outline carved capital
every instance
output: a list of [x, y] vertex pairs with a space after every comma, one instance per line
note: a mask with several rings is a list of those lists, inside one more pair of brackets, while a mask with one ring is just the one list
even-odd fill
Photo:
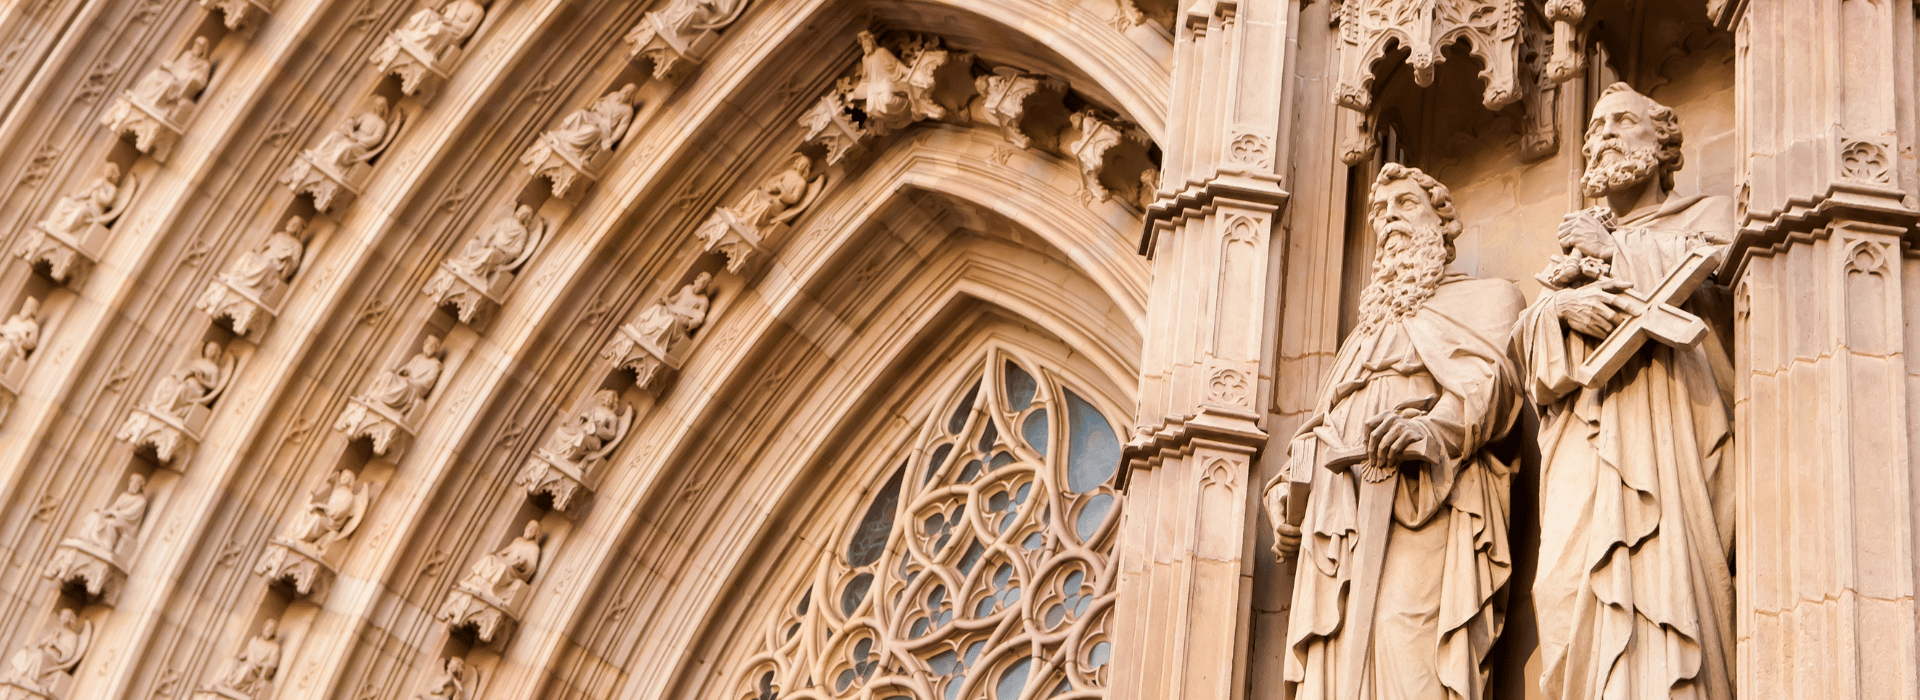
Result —
[[159, 463], [169, 465], [190, 452], [201, 440], [200, 432], [210, 415], [208, 407], [195, 405], [189, 409], [185, 418], [181, 419], [162, 411], [140, 408], [134, 409], [115, 436], [117, 440], [129, 443], [137, 450], [150, 450]]
[[254, 570], [255, 574], [266, 578], [269, 582], [286, 586], [300, 596], [311, 596], [318, 592], [324, 593], [333, 579], [335, 571], [319, 552], [300, 542], [276, 538], [268, 546]]
[[263, 294], [257, 294], [251, 289], [234, 281], [224, 273], [211, 280], [194, 306], [218, 322], [225, 319], [235, 334], [257, 338], [255, 331], [264, 334], [265, 327], [276, 317], [286, 288], [284, 284], [274, 284]]
[[343, 207], [350, 206], [352, 200], [362, 193], [357, 183], [364, 182], [372, 170], [366, 163], [357, 164], [347, 173], [338, 172], [317, 158], [311, 149], [302, 152], [277, 181], [288, 186], [295, 196], [306, 194], [312, 197], [314, 208], [321, 212], [329, 212], [336, 202]]
[[990, 75], [984, 75], [975, 79], [976, 88], [982, 96], [982, 112], [990, 123], [1000, 126], [1004, 137], [1015, 146], [1023, 149], [1037, 146], [1048, 149], [1058, 148], [1058, 135], [1066, 127], [1069, 116], [1063, 101], [1068, 89], [1066, 81], [1042, 74], [1033, 74], [1003, 68]]
[[69, 284], [97, 261], [93, 251], [103, 246], [111, 234], [107, 228], [99, 224], [91, 224], [78, 240], [61, 233], [47, 230], [45, 226], [38, 224], [26, 232], [15, 246], [14, 255], [59, 284]]
[[1132, 125], [1120, 120], [1102, 116], [1090, 109], [1073, 114], [1071, 120], [1079, 135], [1068, 147], [1079, 166], [1083, 187], [1100, 201], [1106, 201], [1119, 194], [1127, 202], [1138, 202], [1142, 188], [1141, 173], [1154, 167], [1148, 152], [1150, 142], [1144, 132]]
[[723, 207], [716, 209], [708, 221], [695, 231], [696, 238], [702, 241], [707, 252], [723, 254], [726, 258], [728, 273], [741, 274], [758, 254], [764, 251], [763, 245], [767, 239], [780, 235], [788, 228], [785, 224], [773, 224], [764, 232], [754, 227], [752, 223], [731, 208]]
[[249, 20], [270, 14], [272, 8], [263, 0], [198, 0], [201, 7], [210, 12], [218, 12], [223, 15], [225, 27], [230, 30], [237, 30], [246, 24]]
[[511, 273], [501, 273], [501, 278], [491, 285], [471, 277], [443, 262], [422, 290], [437, 306], [451, 308], [462, 323], [470, 323], [482, 311], [500, 304], [501, 300], [495, 293], [495, 289], [505, 289], [515, 276]]
[[481, 643], [503, 642], [511, 636], [519, 621], [519, 608], [523, 607], [530, 591], [526, 584], [515, 581], [506, 598], [496, 598], [486, 592], [459, 585], [452, 590], [434, 618], [448, 625], [450, 632], [468, 631]]
[[184, 131], [184, 124], [191, 119], [195, 106], [190, 100], [171, 110], [162, 109], [139, 100], [130, 92], [125, 92], [100, 116], [99, 123], [115, 136], [129, 135], [137, 150], [150, 156], [159, 162], [164, 162], [173, 145]]
[[364, 397], [354, 397], [335, 422], [334, 429], [346, 434], [349, 440], [364, 438], [369, 440], [376, 455], [397, 457], [405, 448], [407, 442], [414, 434], [406, 419], [383, 406]]
[[829, 165], [837, 164], [849, 155], [859, 151], [870, 134], [865, 127], [853, 121], [850, 111], [840, 92], [830, 92], [818, 100], [814, 107], [800, 117], [799, 123], [807, 130], [802, 142], [823, 145], [826, 151], [825, 162]]
[[602, 357], [612, 361], [616, 367], [632, 372], [636, 386], [652, 391], [658, 392], [681, 367], [691, 342], [681, 342], [670, 348], [659, 348], [631, 324], [624, 324], [616, 332], [614, 337], [602, 352]]
[[596, 479], [589, 480], [594, 463], [581, 464], [568, 460], [545, 449], [537, 449], [515, 480], [515, 484], [525, 490], [529, 498], [545, 494], [550, 498], [553, 510], [565, 512], [576, 496], [583, 493], [590, 494], [594, 489]]
[[80, 591], [90, 600], [110, 606], [114, 605], [128, 575], [112, 552], [101, 551], [88, 542], [70, 539], [62, 541], [42, 573], [44, 577], [53, 580], [63, 589]]

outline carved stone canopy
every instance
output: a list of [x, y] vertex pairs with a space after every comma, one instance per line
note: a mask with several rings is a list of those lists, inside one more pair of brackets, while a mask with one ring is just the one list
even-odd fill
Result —
[[1479, 76], [1483, 86], [1481, 102], [1488, 109], [1498, 111], [1523, 98], [1522, 52], [1525, 11], [1521, 0], [1351, 0], [1340, 6], [1338, 17], [1340, 59], [1334, 103], [1356, 114], [1341, 146], [1341, 159], [1352, 166], [1363, 160], [1373, 152], [1374, 84], [1388, 54], [1396, 49], [1409, 51], [1406, 61], [1416, 84], [1423, 88], [1432, 86], [1436, 66], [1445, 60], [1443, 49], [1460, 42], [1481, 65]]

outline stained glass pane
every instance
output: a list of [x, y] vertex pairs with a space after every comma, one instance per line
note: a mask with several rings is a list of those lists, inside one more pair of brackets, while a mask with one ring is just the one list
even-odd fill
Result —
[[1077, 493], [1085, 493], [1106, 482], [1116, 472], [1120, 458], [1120, 444], [1110, 424], [1094, 407], [1071, 390], [1066, 390], [1069, 436], [1069, 461], [1068, 488]]
[[954, 446], [950, 442], [939, 446], [933, 452], [923, 479], [923, 484], [931, 480], [950, 455]]
[[1031, 669], [1031, 656], [1020, 660], [1008, 667], [995, 687], [995, 696], [997, 700], [1017, 700], [1025, 686]]
[[1004, 379], [1007, 399], [1010, 411], [1016, 413], [1023, 411], [1031, 405], [1037, 390], [1037, 384], [1033, 376], [1011, 361], [1007, 361], [1004, 366]]
[[998, 437], [997, 423], [989, 421], [987, 424], [978, 443], [977, 448], [980, 452], [985, 453], [991, 451]]
[[868, 573], [863, 573], [850, 580], [843, 592], [841, 601], [843, 614], [848, 615], [853, 615], [868, 592], [873, 581], [873, 576]]
[[1107, 494], [1098, 494], [1089, 499], [1076, 519], [1075, 524], [1075, 531], [1083, 542], [1093, 536], [1104, 521], [1113, 504], [1113, 498]]
[[1026, 442], [1043, 457], [1047, 454], [1049, 432], [1048, 434], [1047, 412], [1044, 408], [1030, 414], [1023, 420], [1021, 433]]
[[847, 558], [850, 566], [857, 568], [869, 565], [877, 561], [884, 550], [888, 541], [898, 503], [902, 478], [907, 464], [903, 462], [893, 476], [875, 496], [858, 528], [849, 540]]
[[948, 422], [947, 427], [949, 433], [958, 434], [963, 430], [980, 388], [980, 384], [977, 380], [959, 404], [955, 408], [953, 413]]

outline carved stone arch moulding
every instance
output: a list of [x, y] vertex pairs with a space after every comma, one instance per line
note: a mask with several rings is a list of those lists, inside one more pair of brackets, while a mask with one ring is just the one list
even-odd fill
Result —
[[901, 697], [930, 700], [1036, 697], [1106, 698], [1118, 569], [1113, 550], [1124, 497], [1114, 485], [1121, 458], [1115, 411], [1096, 406], [1058, 366], [1023, 352], [996, 347], [949, 388], [943, 401], [928, 405], [899, 453], [869, 463], [883, 465], [863, 499], [838, 514], [843, 519], [826, 554], [789, 564], [813, 569], [797, 590], [772, 592], [782, 603], [757, 622], [766, 632], [735, 635], [752, 646], [708, 697], [735, 699]]

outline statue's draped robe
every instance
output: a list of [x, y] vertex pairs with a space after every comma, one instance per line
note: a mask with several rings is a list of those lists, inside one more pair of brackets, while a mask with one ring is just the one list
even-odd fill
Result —
[[[1513, 334], [1513, 347], [1529, 396], [1541, 410], [1542, 520], [1540, 563], [1532, 593], [1538, 610], [1543, 692], [1554, 700], [1644, 700], [1656, 698], [1731, 698], [1733, 665], [1731, 549], [1733, 497], [1727, 360], [1714, 333], [1696, 347], [1677, 350], [1651, 340], [1600, 389], [1584, 389], [1569, 375], [1597, 342], [1567, 329], [1552, 309], [1556, 292], [1546, 292], [1523, 315]], [[1668, 199], [1655, 213], [1619, 223], [1611, 274], [1645, 291], [1657, 287], [1695, 245], [1728, 243], [1733, 219], [1732, 203], [1725, 197]], [[1719, 322], [1721, 289], [1707, 284], [1683, 308]]]
[[[1524, 300], [1511, 282], [1449, 275], [1418, 311], [1369, 331], [1356, 331], [1342, 345], [1314, 413], [1351, 446], [1364, 446], [1366, 420], [1409, 400], [1438, 395], [1438, 401], [1422, 420], [1441, 443], [1444, 465], [1409, 462], [1398, 483], [1373, 630], [1374, 659], [1363, 697], [1387, 699], [1481, 700], [1487, 683], [1486, 654], [1504, 624], [1504, 590], [1512, 568], [1507, 536], [1510, 470], [1484, 448], [1505, 435], [1518, 416], [1517, 378], [1503, 351], [1508, 334]], [[1286, 680], [1297, 700], [1334, 700], [1354, 669], [1340, 668], [1348, 603], [1358, 563], [1358, 485], [1352, 473], [1338, 474], [1325, 469], [1323, 456], [1313, 465], [1295, 459], [1289, 469], [1313, 468], [1313, 484], [1302, 522], [1303, 533], [1289, 626]], [[1296, 445], [1317, 439], [1309, 432], [1294, 439]]]

